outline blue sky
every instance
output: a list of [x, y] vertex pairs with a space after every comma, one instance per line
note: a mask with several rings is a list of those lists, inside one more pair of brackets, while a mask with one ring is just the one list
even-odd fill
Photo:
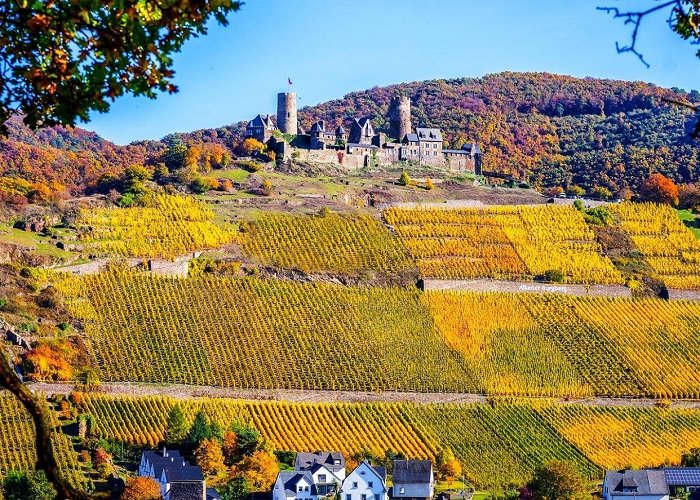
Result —
[[241, 10], [230, 17], [231, 24], [224, 29], [213, 23], [207, 36], [191, 40], [175, 58], [176, 80], [181, 92], [173, 95], [163, 94], [157, 99], [121, 97], [107, 114], [93, 114], [91, 123], [80, 125], [122, 145], [138, 139], [158, 139], [168, 133], [216, 127], [252, 118], [256, 113], [275, 113], [276, 93], [285, 90], [288, 76], [292, 79], [302, 107], [342, 96], [349, 92], [389, 84], [438, 78], [475, 77], [502, 71], [544, 71], [569, 75], [646, 81], [667, 87], [700, 88], [700, 60], [694, 56], [698, 47], [683, 41], [666, 26], [663, 14], [648, 18], [641, 27], [639, 47], [652, 67], [648, 69], [632, 55], [617, 55], [614, 41], [627, 42], [630, 30], [619, 21], [595, 9], [598, 5], [611, 5], [635, 9], [655, 2], [645, 0], [248, 0]]

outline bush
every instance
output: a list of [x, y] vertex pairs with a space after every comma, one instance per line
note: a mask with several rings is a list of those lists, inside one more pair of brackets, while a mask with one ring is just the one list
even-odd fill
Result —
[[235, 162], [235, 166], [236, 166], [251, 173], [259, 172], [265, 166], [261, 163], [256, 161], [250, 160], [239, 160]]
[[428, 178], [425, 182], [425, 188], [428, 190], [433, 190], [435, 187], [434, 182], [431, 180], [433, 179]]
[[273, 193], [273, 187], [272, 183], [269, 179], [265, 179], [262, 184], [262, 189], [265, 196], [271, 196]]
[[586, 210], [584, 217], [587, 222], [597, 225], [611, 225], [614, 221], [614, 216], [607, 208], [603, 207], [598, 207]]
[[563, 273], [559, 270], [555, 269], [551, 269], [544, 272], [539, 278], [544, 281], [551, 282], [560, 283], [564, 281], [564, 277]]
[[45, 309], [60, 310], [63, 308], [63, 299], [59, 292], [52, 286], [48, 286], [42, 290], [37, 297], [36, 300], [37, 305]]
[[579, 211], [583, 212], [585, 209], [584, 201], [576, 199], [573, 203], [574, 208]]
[[406, 171], [402, 171], [402, 172], [399, 179], [399, 184], [405, 186], [406, 186], [410, 185], [411, 181], [411, 179], [409, 175]]

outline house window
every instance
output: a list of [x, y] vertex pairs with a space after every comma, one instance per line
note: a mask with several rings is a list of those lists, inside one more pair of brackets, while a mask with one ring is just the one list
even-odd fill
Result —
[[318, 476], [318, 481], [321, 483], [325, 483], [326, 481], [326, 475], [324, 474], [322, 474]]
[[352, 495], [350, 494], [346, 494], [346, 500], [352, 500]]
[[352, 484], [352, 488], [356, 488], [358, 487], [358, 483], [357, 482], [353, 482]]
[[374, 496], [374, 500], [380, 500], [380, 494], [375, 494]]
[[400, 489], [399, 487], [399, 493], [401, 494], [405, 494], [405, 488], [401, 487]]
[[367, 496], [366, 494], [362, 494], [361, 496], [361, 500], [367, 500]]
[[369, 482], [368, 483], [368, 487], [371, 488], [373, 487], [373, 482], [371, 481]]
[[302, 492], [303, 490], [303, 486], [298, 486], [298, 492]]
[[309, 491], [309, 486], [307, 486], [303, 489], [305, 489], [305, 491]]

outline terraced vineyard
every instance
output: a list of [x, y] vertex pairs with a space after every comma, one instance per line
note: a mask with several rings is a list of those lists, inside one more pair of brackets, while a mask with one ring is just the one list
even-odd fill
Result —
[[475, 390], [475, 385], [437, 333], [416, 289], [357, 287], [248, 278], [220, 278], [210, 277], [177, 279], [141, 274], [126, 270], [114, 271], [76, 278], [70, 277], [56, 285], [66, 293], [68, 306], [74, 315], [84, 321], [88, 346], [104, 380], [130, 380], [160, 383], [164, 382], [249, 388], [275, 388], [369, 390], [389, 389], [425, 391]]
[[126, 208], [94, 208], [82, 211], [76, 224], [81, 240], [90, 251], [99, 254], [129, 257], [156, 257], [167, 258], [197, 250], [218, 247], [232, 242], [237, 237], [237, 229], [232, 226], [216, 223], [213, 211], [203, 202], [191, 197], [164, 195], [151, 195], [145, 200], [146, 206]]
[[610, 207], [620, 220], [620, 227], [624, 230], [658, 276], [669, 288], [688, 289], [700, 289], [700, 241], [685, 226], [680, 220], [673, 209], [668, 206], [649, 203], [637, 204], [626, 203]]
[[553, 270], [560, 271], [568, 283], [623, 284], [622, 276], [605, 255], [580, 213], [571, 206], [497, 206], [468, 209], [410, 209], [390, 208], [385, 213], [385, 218], [396, 230], [403, 243], [416, 262], [421, 275], [429, 278], [458, 279], [487, 277], [501, 279], [531, 279]]
[[410, 273], [415, 275], [415, 267], [398, 240], [375, 218], [363, 214], [345, 215], [333, 214], [310, 216], [279, 213], [267, 213], [254, 221], [243, 243], [244, 251], [262, 265], [288, 269], [297, 269], [307, 273], [330, 271], [345, 274], [353, 274], [372, 271], [396, 274]]
[[503, 395], [580, 396], [592, 395], [700, 398], [700, 336], [700, 303], [654, 299], [613, 299], [548, 295], [459, 292], [424, 292], [402, 288], [359, 287], [248, 278], [195, 277], [175, 279], [115, 269], [96, 275], [66, 278], [56, 282], [74, 316], [83, 322], [88, 348], [105, 381], [165, 382], [242, 388], [470, 392]]
[[688, 301], [666, 301], [658, 299], [620, 299], [550, 295], [510, 294], [484, 294], [464, 292], [428, 292], [422, 295], [447, 343], [464, 355], [466, 365], [481, 377], [479, 381], [489, 393], [521, 395], [569, 395], [647, 396], [659, 398], [700, 398], [700, 338], [697, 334], [700, 323], [700, 303]]
[[[30, 415], [13, 395], [5, 391], [0, 391], [0, 479], [12, 470], [34, 470], [37, 458], [35, 446], [35, 432], [33, 423]], [[68, 480], [74, 487], [80, 488], [85, 486], [85, 477], [83, 476], [69, 437], [59, 432], [52, 434], [52, 438], [59, 466]], [[54, 425], [59, 425], [57, 420]]]
[[[221, 399], [190, 399], [179, 401], [190, 421], [200, 408], [211, 418], [225, 425], [234, 420], [252, 423], [275, 449], [309, 451], [320, 449], [338, 449], [349, 455], [367, 449], [382, 457], [388, 448], [414, 458], [433, 458], [442, 447], [450, 447], [464, 464], [466, 476], [482, 487], [500, 487], [513, 482], [521, 483], [527, 479], [536, 466], [553, 459], [572, 460], [585, 473], [593, 477], [599, 475], [599, 469], [578, 450], [559, 436], [542, 418], [535, 409], [524, 404], [488, 406], [484, 405], [417, 405], [405, 403], [318, 403], [255, 402]], [[104, 395], [87, 395], [84, 402], [84, 410], [95, 417], [96, 432], [103, 437], [112, 437], [136, 444], [157, 443], [163, 436], [167, 414], [176, 400], [165, 397], [116, 397]]]

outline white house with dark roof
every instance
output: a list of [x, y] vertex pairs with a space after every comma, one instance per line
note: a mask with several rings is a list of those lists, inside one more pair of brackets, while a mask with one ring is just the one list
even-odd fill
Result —
[[432, 462], [428, 460], [395, 460], [393, 463], [393, 485], [389, 492], [392, 499], [411, 500], [423, 500], [432, 499], [434, 495], [434, 491], [435, 481]]
[[346, 478], [342, 485], [341, 492], [341, 500], [388, 500], [388, 490], [386, 484], [386, 471], [384, 467], [373, 467], [366, 459], [356, 467]]
[[603, 485], [602, 496], [604, 500], [628, 500], [633, 497], [636, 500], [669, 500], [670, 492], [665, 473], [663, 470], [655, 469], [653, 470], [624, 470], [618, 471], [610, 470], [606, 471]]
[[165, 447], [161, 450], [143, 450], [139, 466], [139, 476], [152, 478], [160, 484], [162, 497], [166, 500], [218, 500], [220, 497], [214, 488], [206, 489], [206, 483], [201, 468], [192, 465], [182, 457], [178, 450], [169, 450]]
[[313, 500], [332, 497], [339, 488], [345, 477], [345, 459], [341, 452], [323, 452], [305, 453], [297, 453], [294, 471], [283, 471], [279, 473], [275, 482], [272, 493], [273, 500]]
[[690, 500], [700, 500], [700, 467], [665, 467], [663, 469], [670, 492], [674, 496], [682, 492], [690, 494]]

